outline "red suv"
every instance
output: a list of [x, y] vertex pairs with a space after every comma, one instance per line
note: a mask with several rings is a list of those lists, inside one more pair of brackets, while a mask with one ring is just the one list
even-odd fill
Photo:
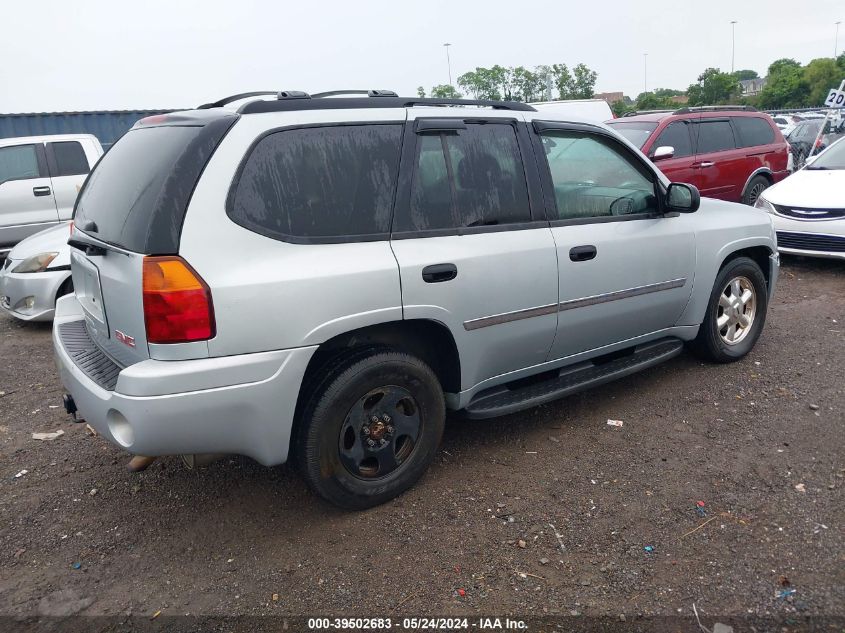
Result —
[[704, 196], [753, 205], [762, 191], [788, 176], [789, 146], [770, 117], [750, 107], [742, 106], [717, 106], [631, 114], [606, 123], [640, 148], [671, 181], [694, 184]]

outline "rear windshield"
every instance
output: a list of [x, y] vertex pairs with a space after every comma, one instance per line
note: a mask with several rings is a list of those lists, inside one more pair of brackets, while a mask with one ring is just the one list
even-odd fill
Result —
[[619, 133], [638, 148], [642, 148], [650, 136], [652, 132], [656, 129], [658, 124], [654, 122], [639, 121], [635, 122], [615, 122], [607, 122], [615, 131]]
[[[203, 127], [165, 126], [134, 129], [126, 134], [105, 154], [89, 177], [77, 203], [74, 218], [77, 227], [106, 242], [137, 252], [152, 252], [150, 245], [157, 240], [154, 232], [169, 233], [166, 242], [175, 235], [177, 244], [183, 216], [175, 213], [162, 225], [155, 212], [169, 176], [173, 173], [177, 161], [191, 142], [199, 136]], [[91, 222], [95, 223], [96, 230], [85, 226]]]

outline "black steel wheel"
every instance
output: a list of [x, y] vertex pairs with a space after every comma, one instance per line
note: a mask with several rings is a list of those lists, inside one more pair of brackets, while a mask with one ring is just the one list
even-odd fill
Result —
[[328, 501], [346, 509], [362, 509], [383, 503], [411, 487], [424, 473], [433, 459], [441, 438], [445, 421], [445, 404], [441, 386], [434, 372], [419, 359], [403, 353], [381, 350], [374, 350], [363, 354], [354, 352], [328, 366], [324, 378], [314, 385], [299, 419], [294, 448], [300, 471], [312, 490]]

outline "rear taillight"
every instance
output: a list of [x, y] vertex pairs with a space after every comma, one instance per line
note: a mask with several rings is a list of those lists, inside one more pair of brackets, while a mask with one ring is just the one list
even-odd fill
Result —
[[210, 339], [216, 334], [211, 293], [206, 283], [183, 259], [177, 256], [144, 257], [143, 270], [143, 302], [147, 341], [151, 343], [182, 343]]

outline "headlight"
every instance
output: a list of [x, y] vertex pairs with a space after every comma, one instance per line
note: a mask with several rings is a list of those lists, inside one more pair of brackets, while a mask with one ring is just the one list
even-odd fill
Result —
[[755, 202], [754, 207], [761, 209], [773, 214], [776, 212], [774, 206], [768, 201], [760, 194]]
[[46, 252], [28, 258], [24, 260], [11, 271], [14, 273], [28, 273], [41, 272], [45, 271], [51, 262], [57, 257], [58, 253], [56, 252]]

